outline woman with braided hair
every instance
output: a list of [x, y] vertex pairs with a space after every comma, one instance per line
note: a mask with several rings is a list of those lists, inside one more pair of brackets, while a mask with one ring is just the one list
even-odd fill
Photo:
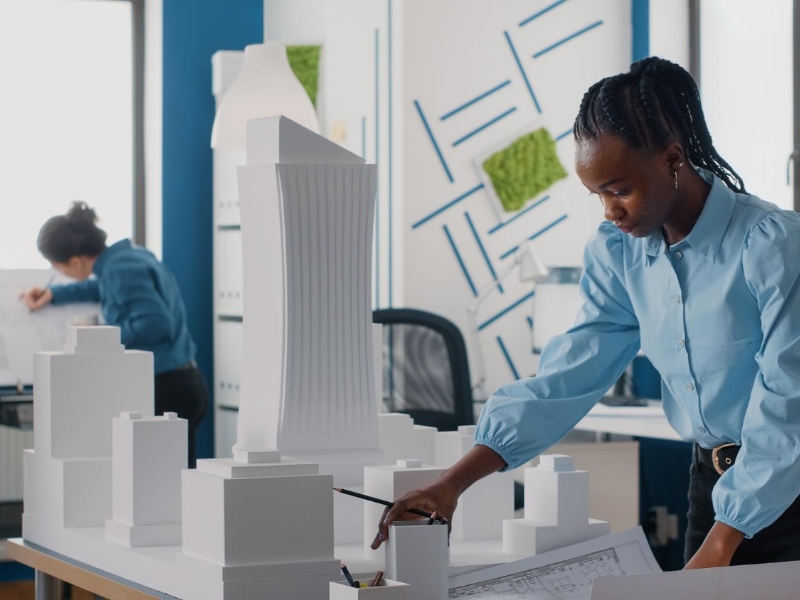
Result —
[[585, 270], [581, 282], [584, 304], [572, 329], [552, 339], [542, 353], [537, 376], [509, 384], [493, 394], [479, 417], [475, 448], [428, 487], [409, 493], [388, 510], [373, 544], [376, 549], [388, 536], [387, 526], [410, 508], [420, 508], [451, 519], [459, 495], [475, 481], [496, 471], [520, 466], [561, 439], [616, 381], [641, 347], [661, 374], [663, 406], [669, 422], [682, 438], [694, 443], [685, 554], [688, 568], [800, 560], [800, 302], [800, 214], [783, 210], [746, 192], [742, 179], [715, 150], [704, 117], [697, 88], [689, 73], [677, 65], [654, 56], [633, 64], [628, 72], [601, 80], [586, 92], [574, 125], [576, 171], [584, 186], [603, 203], [605, 219], [585, 248]]

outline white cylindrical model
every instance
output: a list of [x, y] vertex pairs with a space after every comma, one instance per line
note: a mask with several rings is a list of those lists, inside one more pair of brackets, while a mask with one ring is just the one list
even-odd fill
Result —
[[386, 577], [409, 584], [409, 600], [445, 600], [448, 596], [448, 585], [447, 570], [449, 562], [448, 532], [446, 524], [436, 523], [430, 525], [423, 521], [397, 521], [389, 527], [389, 539], [386, 545]]

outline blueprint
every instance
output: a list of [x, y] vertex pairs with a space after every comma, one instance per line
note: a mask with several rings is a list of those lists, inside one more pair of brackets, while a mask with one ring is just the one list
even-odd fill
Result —
[[[89, 324], [95, 322], [100, 313], [100, 305], [81, 303], [56, 306], [49, 305], [35, 312], [30, 312], [19, 298], [21, 291], [34, 286], [44, 287], [50, 279], [52, 272], [48, 270], [0, 270], [0, 386], [29, 385], [33, 383], [33, 356], [36, 351], [60, 350], [66, 336], [66, 327], [70, 324]], [[68, 278], [58, 277], [52, 283], [69, 283]]]
[[590, 600], [593, 581], [601, 578], [660, 572], [641, 528], [625, 532], [606, 536], [540, 555], [450, 578], [449, 583], [449, 597], [474, 599], [505, 598], [532, 600]]

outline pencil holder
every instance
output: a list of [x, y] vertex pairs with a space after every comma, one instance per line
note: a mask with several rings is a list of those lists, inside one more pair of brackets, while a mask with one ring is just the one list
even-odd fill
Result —
[[354, 600], [359, 599], [382, 600], [409, 600], [409, 584], [387, 579], [383, 579], [380, 585], [376, 587], [356, 588], [352, 587], [345, 581], [340, 581], [330, 582], [329, 587], [329, 600]]
[[448, 529], [446, 524], [438, 523], [428, 524], [423, 519], [414, 521], [399, 521], [392, 524], [389, 529], [389, 538], [386, 544], [386, 576], [397, 581], [402, 581], [410, 585], [408, 600], [445, 600], [448, 596], [448, 568], [449, 562]]

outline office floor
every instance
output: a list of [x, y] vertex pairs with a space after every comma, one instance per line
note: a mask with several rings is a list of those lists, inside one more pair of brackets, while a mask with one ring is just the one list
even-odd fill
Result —
[[[0, 583], [0, 597], [3, 600], [34, 600], [34, 585], [33, 581], [23, 581], [25, 582], [4, 583]], [[72, 600], [94, 600], [95, 596], [88, 592], [73, 587], [71, 596]]]

